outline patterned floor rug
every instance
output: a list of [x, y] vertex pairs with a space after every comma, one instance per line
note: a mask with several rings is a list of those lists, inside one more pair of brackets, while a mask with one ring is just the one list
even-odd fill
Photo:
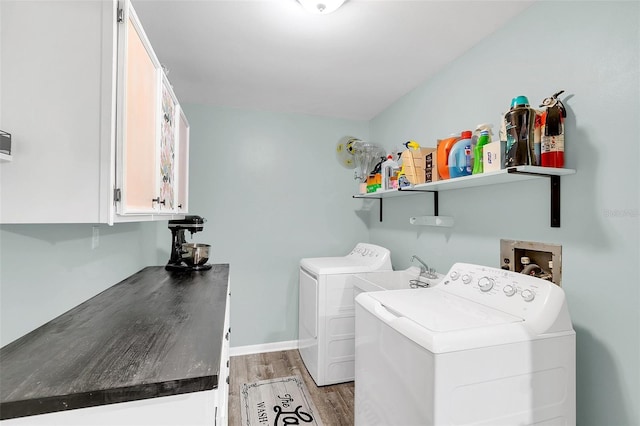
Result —
[[240, 389], [242, 426], [271, 426], [294, 425], [312, 425], [323, 426], [317, 410], [301, 377], [297, 376], [291, 376], [243, 384]]

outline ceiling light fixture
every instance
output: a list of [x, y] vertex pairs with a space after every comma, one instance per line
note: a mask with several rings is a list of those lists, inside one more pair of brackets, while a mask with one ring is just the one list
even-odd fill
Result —
[[314, 14], [320, 14], [325, 15], [333, 12], [337, 10], [346, 0], [297, 0], [303, 7], [307, 11]]

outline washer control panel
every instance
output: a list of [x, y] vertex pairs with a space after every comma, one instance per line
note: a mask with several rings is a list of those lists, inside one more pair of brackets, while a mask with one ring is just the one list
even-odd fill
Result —
[[383, 257], [384, 255], [389, 253], [389, 250], [383, 247], [371, 244], [363, 243], [358, 243], [347, 256], [352, 257], [360, 258], [365, 257], [376, 258]]
[[345, 258], [356, 260], [359, 263], [364, 263], [374, 265], [380, 265], [380, 267], [391, 270], [390, 251], [383, 247], [372, 244], [364, 243], [358, 243]]
[[438, 288], [476, 302], [525, 319], [532, 319], [541, 315], [552, 305], [553, 309], [564, 303], [564, 291], [559, 287], [551, 282], [511, 271], [485, 266], [462, 263], [456, 263], [445, 276]]

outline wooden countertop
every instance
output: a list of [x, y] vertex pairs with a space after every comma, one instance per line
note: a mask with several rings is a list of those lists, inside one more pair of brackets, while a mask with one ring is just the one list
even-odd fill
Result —
[[222, 343], [225, 333], [224, 324], [229, 272], [229, 264], [216, 264], [211, 270], [188, 273], [168, 272], [161, 266], [147, 267], [53, 320], [0, 349], [0, 420], [50, 412], [213, 389], [217, 387]]

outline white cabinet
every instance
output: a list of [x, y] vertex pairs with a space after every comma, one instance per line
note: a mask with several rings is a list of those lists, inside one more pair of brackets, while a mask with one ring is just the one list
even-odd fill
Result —
[[158, 158], [159, 162], [157, 181], [158, 194], [155, 199], [156, 207], [163, 211], [183, 213], [188, 212], [188, 176], [189, 154], [189, 125], [186, 117], [180, 105], [166, 76], [164, 76], [162, 86], [162, 99], [160, 115], [161, 127]]
[[4, 420], [0, 423], [4, 426], [135, 426], [179, 425], [200, 426], [221, 426], [220, 421], [216, 417], [216, 405], [218, 389], [207, 390], [182, 394], [103, 405]]
[[178, 139], [176, 118], [177, 119], [178, 102], [168, 81], [165, 76], [162, 85], [162, 98], [160, 115], [161, 129], [159, 144], [159, 160], [158, 179], [159, 195], [154, 201], [161, 210], [175, 211], [176, 207], [176, 189], [175, 187], [176, 175], [175, 153]]
[[216, 426], [228, 426], [228, 403], [230, 376], [230, 336], [231, 332], [230, 325], [230, 284], [229, 282], [226, 304], [224, 327], [224, 334], [222, 346], [220, 367], [219, 372], [219, 379], [215, 404], [216, 408]]
[[120, 190], [118, 213], [122, 214], [137, 213], [154, 213], [154, 201], [157, 192], [156, 171], [156, 158], [159, 132], [158, 106], [160, 102], [159, 81], [161, 74], [161, 67], [148, 41], [136, 16], [129, 8], [124, 8], [122, 14], [120, 45], [119, 86], [119, 104], [124, 106], [118, 112], [117, 128], [119, 133], [117, 156], [118, 171], [116, 187]]
[[[188, 165], [188, 132], [180, 132], [180, 106], [172, 88], [160, 65], [133, 9], [125, 8], [121, 19], [127, 24], [119, 29], [125, 35], [120, 38], [120, 68], [119, 103], [125, 106], [118, 115], [119, 145], [117, 164], [116, 187], [120, 195], [117, 212], [122, 215], [155, 214], [186, 212], [187, 187], [181, 188], [182, 203], [178, 201], [177, 172]], [[178, 154], [184, 163], [176, 162]], [[186, 207], [179, 209], [178, 204]]]
[[[188, 125], [182, 116], [180, 106], [128, 0], [118, 2], [114, 0], [83, 2], [28, 2], [17, 0], [1, 0], [0, 34], [2, 41], [0, 83], [0, 128], [11, 133], [14, 142], [13, 161], [0, 163], [0, 223], [109, 223], [173, 218], [187, 212], [188, 186], [180, 187], [181, 175], [188, 169]], [[168, 126], [160, 115], [168, 111], [170, 116]]]
[[176, 208], [179, 213], [186, 213], [188, 210], [188, 195], [189, 173], [189, 124], [182, 108], [179, 108], [177, 122], [178, 143], [177, 158], [177, 179], [175, 187], [177, 188], [176, 200]]

